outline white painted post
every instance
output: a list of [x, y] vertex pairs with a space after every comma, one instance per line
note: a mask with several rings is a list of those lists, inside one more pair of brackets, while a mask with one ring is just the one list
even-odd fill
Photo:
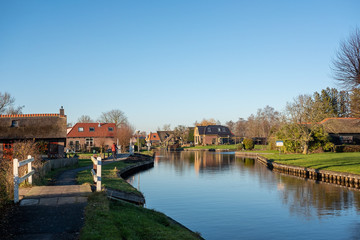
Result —
[[[28, 172], [29, 174], [32, 170], [31, 162], [30, 162], [26, 165], [28, 165]], [[32, 184], [32, 176], [33, 175], [29, 176], [28, 181], [29, 184]], [[31, 155], [28, 155], [28, 159], [31, 159], [32, 158]]]
[[97, 160], [97, 180], [96, 191], [99, 191], [97, 192], [101, 191], [101, 177], [102, 173], [101, 175], [102, 169], [102, 161], [101, 157], [98, 157]]
[[14, 183], [14, 202], [17, 203], [19, 202], [19, 188], [18, 177], [19, 179], [18, 174], [18, 169], [19, 163], [18, 159], [14, 159], [13, 162], [13, 167]]

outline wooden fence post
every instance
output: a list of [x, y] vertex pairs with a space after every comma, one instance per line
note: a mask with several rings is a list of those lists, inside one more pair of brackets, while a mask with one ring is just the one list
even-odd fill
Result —
[[13, 167], [14, 183], [14, 202], [17, 203], [19, 202], [19, 188], [18, 177], [19, 179], [18, 174], [18, 169], [19, 163], [18, 159], [15, 158], [13, 161]]
[[[29, 174], [32, 170], [32, 163], [30, 162], [26, 165], [28, 165], [28, 172]], [[32, 184], [32, 176], [33, 175], [29, 176], [28, 181], [29, 184]], [[31, 159], [32, 158], [31, 155], [28, 155], [28, 159]]]
[[[34, 157], [33, 159], [29, 154], [28, 159], [19, 162], [18, 159], [14, 159], [13, 161], [13, 165], [14, 185], [14, 202], [17, 203], [19, 202], [19, 184], [29, 178], [29, 183], [32, 184], [32, 176], [35, 172], [31, 167], [31, 162], [34, 161]], [[27, 164], [28, 166], [28, 173], [25, 175], [21, 177], [19, 177], [19, 167], [26, 165]]]
[[98, 157], [97, 160], [97, 182], [96, 189], [97, 191], [101, 191], [101, 185], [102, 181], [101, 177], [102, 173], [101, 175], [102, 169], [102, 161], [101, 157]]

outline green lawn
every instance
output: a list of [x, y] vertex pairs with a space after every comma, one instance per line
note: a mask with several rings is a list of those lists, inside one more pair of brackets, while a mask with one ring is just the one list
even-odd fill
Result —
[[[140, 193], [123, 179], [117, 176], [116, 172], [121, 169], [127, 166], [131, 165], [131, 163], [126, 163], [122, 161], [118, 161], [110, 164], [104, 165], [102, 167], [102, 184], [107, 187], [127, 192], [139, 194]], [[91, 170], [86, 170], [79, 172], [77, 176], [77, 180], [79, 184], [88, 183], [92, 183], [93, 179], [91, 174]]]
[[341, 172], [351, 173], [356, 174], [360, 174], [360, 152], [353, 152], [351, 153], [324, 153], [304, 155], [302, 154], [283, 154], [263, 155], [270, 160], [274, 160], [275, 162], [289, 165], [305, 167], [317, 169], [322, 170], [327, 170]]
[[82, 230], [80, 236], [80, 240], [103, 239], [113, 240], [122, 239], [130, 239], [134, 240], [141, 239], [165, 239], [169, 240], [176, 239], [199, 239], [198, 235], [187, 230], [174, 223], [163, 214], [158, 212], [123, 202], [109, 201], [104, 193], [94, 193], [88, 200], [85, 217], [85, 225]]

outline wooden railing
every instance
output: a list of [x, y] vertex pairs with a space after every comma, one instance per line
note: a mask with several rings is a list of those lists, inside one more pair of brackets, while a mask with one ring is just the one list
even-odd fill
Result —
[[[19, 162], [19, 160], [18, 159], [14, 159], [13, 161], [13, 165], [14, 185], [14, 202], [17, 203], [19, 202], [19, 184], [29, 178], [28, 180], [29, 184], [32, 184], [32, 176], [35, 172], [36, 171], [32, 170], [31, 162], [35, 161], [34, 160], [34, 158], [32, 158], [29, 154], [28, 159]], [[26, 165], [27, 164], [28, 165], [28, 169], [27, 174], [22, 177], [19, 177], [19, 167]]]
[[98, 192], [102, 190], [101, 188], [101, 184], [102, 180], [101, 177], [102, 165], [102, 161], [101, 157], [98, 157], [97, 159], [93, 157], [91, 157], [91, 159], [93, 163], [93, 169], [91, 169], [91, 174], [92, 172], [93, 179], [96, 184], [96, 191]]

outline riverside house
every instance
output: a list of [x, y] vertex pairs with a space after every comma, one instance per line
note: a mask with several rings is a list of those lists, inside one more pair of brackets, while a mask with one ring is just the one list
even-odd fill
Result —
[[324, 128], [324, 130], [328, 133], [330, 137], [332, 142], [336, 145], [349, 144], [356, 145], [360, 145], [360, 118], [327, 118], [320, 122], [320, 123]]
[[215, 145], [229, 143], [234, 135], [233, 134], [229, 129], [228, 127], [220, 125], [210, 125], [206, 126], [196, 126], [194, 130], [194, 137], [195, 145]]
[[13, 146], [15, 142], [21, 141], [32, 140], [36, 142], [42, 142], [45, 146], [45, 153], [51, 158], [60, 158], [64, 156], [64, 148], [66, 144], [66, 138], [67, 118], [62, 107], [59, 114], [27, 114], [5, 115], [0, 115], [0, 158], [12, 159], [13, 153]]
[[89, 151], [95, 147], [102, 147], [106, 149], [110, 148], [110, 147], [115, 141], [117, 129], [115, 123], [76, 123], [68, 133], [67, 136], [67, 145], [69, 149], [76, 152], [83, 151]]
[[160, 139], [158, 133], [151, 133], [151, 132], [147, 135], [146, 140], [146, 142], [151, 144], [151, 146], [159, 146], [160, 144]]

